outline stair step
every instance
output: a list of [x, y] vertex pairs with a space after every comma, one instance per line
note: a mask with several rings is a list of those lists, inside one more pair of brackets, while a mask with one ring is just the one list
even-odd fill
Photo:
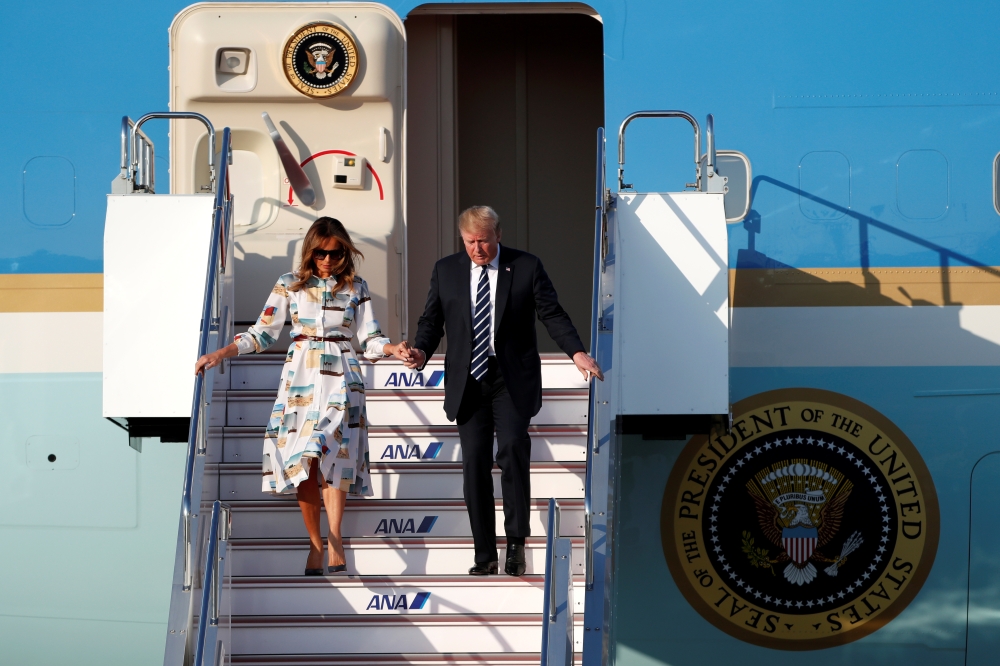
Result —
[[[219, 495], [233, 507], [228, 596], [232, 609], [230, 663], [263, 666], [342, 666], [348, 664], [446, 666], [488, 665], [523, 666], [538, 664], [541, 636], [548, 496], [562, 497], [561, 534], [572, 538], [576, 651], [582, 648], [584, 548], [583, 487], [587, 454], [588, 388], [571, 362], [562, 355], [542, 356], [543, 407], [532, 423], [532, 506], [530, 522], [534, 536], [526, 540], [527, 575], [517, 578], [501, 575], [482, 578], [466, 575], [475, 555], [462, 494], [461, 451], [457, 429], [443, 414], [443, 366], [438, 356], [420, 374], [406, 369], [398, 362], [362, 363], [369, 422], [369, 442], [374, 498], [348, 500], [343, 522], [348, 575], [306, 577], [301, 575], [309, 545], [295, 496], [273, 498], [259, 491], [263, 430], [271, 412], [285, 354], [238, 357], [213, 392], [204, 500]], [[495, 503], [497, 530], [503, 532], [502, 501]], [[494, 471], [495, 494], [499, 497], [499, 470]], [[498, 537], [498, 556], [507, 543]]]
[[[352, 575], [377, 576], [426, 575], [430, 576], [453, 575], [464, 575], [474, 561], [474, 548], [471, 538], [445, 538], [396, 537], [392, 538], [345, 538], [344, 543], [348, 573]], [[308, 539], [231, 539], [228, 562], [232, 576], [296, 576], [302, 573], [309, 548]], [[544, 537], [530, 537], [525, 541], [526, 573], [544, 575], [546, 542]], [[573, 573], [580, 575], [585, 573], [583, 537], [574, 537], [573, 542]], [[503, 558], [506, 542], [502, 537], [498, 542], [498, 557]]]
[[[495, 576], [481, 577], [465, 576], [436, 576], [364, 577], [337, 575], [318, 577], [233, 577], [229, 586], [231, 602], [241, 615], [402, 615], [406, 614], [445, 615], [528, 614], [544, 607], [544, 575], [527, 575], [517, 578], [502, 574]], [[583, 613], [583, 577], [574, 581], [574, 612]]]
[[[252, 655], [248, 654], [232, 655], [231, 663], [235, 666], [336, 666], [354, 665], [375, 666], [540, 666], [540, 653], [473, 653], [471, 654], [439, 654], [350, 655], [334, 654], [291, 655]], [[575, 663], [582, 663], [582, 654], [575, 653]]]
[[[375, 499], [463, 499], [463, 476], [461, 463], [446, 462], [417, 465], [405, 464], [375, 463], [371, 465], [371, 481]], [[247, 500], [280, 501], [285, 498], [261, 492], [261, 468], [259, 463], [206, 464], [202, 500], [209, 501], [218, 498], [224, 501]], [[545, 499], [550, 497], [563, 498], [583, 498], [586, 463], [539, 462], [531, 464], [530, 481], [531, 497]], [[493, 473], [494, 497], [501, 498], [500, 469], [494, 465]]]
[[[438, 655], [449, 653], [522, 653], [537, 654], [541, 640], [542, 614], [511, 615], [450, 615], [312, 616], [233, 616], [231, 626], [233, 654], [273, 654], [276, 649], [285, 654], [311, 655], [321, 653], [358, 654], [401, 654], [428, 653]], [[582, 648], [583, 618], [577, 614], [574, 626], [574, 648], [578, 651]]]
[[[371, 391], [366, 393], [366, 406], [369, 422], [374, 425], [387, 426], [445, 426], [450, 424], [443, 409], [444, 390], [407, 390], [403, 391]], [[210, 426], [266, 426], [271, 414], [275, 398], [275, 389], [265, 390], [213, 391]], [[588, 416], [588, 402], [589, 394], [587, 389], [545, 389], [543, 393], [543, 400], [541, 409], [531, 422], [536, 425], [586, 425]]]
[[[403, 388], [424, 389], [443, 388], [443, 359], [439, 357], [430, 361], [422, 372], [407, 370], [400, 361], [380, 361], [375, 364], [361, 359], [362, 375], [366, 389]], [[273, 390], [277, 385], [285, 358], [284, 354], [243, 356], [232, 361], [230, 379], [230, 388], [236, 390]], [[587, 388], [586, 383], [570, 359], [562, 354], [541, 356], [543, 388]]]
[[[384, 537], [418, 535], [449, 537], [467, 537], [472, 535], [463, 500], [356, 500], [348, 499], [342, 525], [342, 532], [345, 537]], [[230, 503], [233, 510], [232, 523], [233, 538], [277, 539], [306, 537], [306, 531], [295, 499], [280, 501], [235, 501]], [[561, 511], [560, 536], [582, 536], [584, 532], [583, 500], [560, 500]], [[548, 501], [533, 500], [529, 524], [533, 536], [546, 535]], [[496, 522], [498, 534], [502, 532], [504, 520], [501, 501], [496, 501]], [[327, 534], [325, 511], [322, 515], [322, 533]]]
[[[371, 426], [369, 430], [370, 459], [373, 463], [391, 461], [395, 463], [418, 464], [437, 462], [453, 462], [461, 460], [461, 450], [457, 428], [453, 426], [396, 428]], [[587, 429], [583, 426], [534, 426], [528, 429], [532, 440], [531, 461], [545, 461], [584, 462], [586, 457]], [[235, 427], [213, 428], [210, 437], [208, 462], [261, 462], [264, 427]]]

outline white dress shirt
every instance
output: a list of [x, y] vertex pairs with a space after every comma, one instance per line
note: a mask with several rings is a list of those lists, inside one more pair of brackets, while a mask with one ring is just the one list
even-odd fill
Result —
[[[490, 322], [490, 332], [488, 346], [488, 356], [495, 356], [494, 340], [495, 332], [495, 309], [499, 262], [499, 244], [497, 254], [487, 266], [490, 294], [489, 312]], [[476, 304], [479, 283], [483, 268], [470, 260], [470, 274], [471, 316], [475, 319]]]

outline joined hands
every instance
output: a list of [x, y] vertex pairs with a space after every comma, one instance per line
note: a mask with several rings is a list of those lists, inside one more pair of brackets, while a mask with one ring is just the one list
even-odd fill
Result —
[[426, 354], [420, 349], [410, 347], [406, 341], [400, 343], [401, 350], [399, 358], [403, 361], [405, 366], [409, 369], [416, 369], [422, 366], [426, 360]]

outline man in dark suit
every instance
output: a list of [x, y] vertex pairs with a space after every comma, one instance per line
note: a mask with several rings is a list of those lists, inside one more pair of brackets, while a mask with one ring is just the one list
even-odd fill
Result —
[[475, 562], [469, 574], [488, 575], [498, 570], [492, 471], [494, 431], [497, 439], [496, 462], [500, 469], [507, 542], [505, 573], [520, 577], [525, 571], [524, 541], [530, 534], [530, 438], [527, 432], [530, 420], [542, 405], [541, 365], [537, 345], [535, 322], [536, 314], [554, 341], [572, 359], [585, 378], [604, 378], [596, 362], [588, 355], [568, 315], [558, 303], [557, 295], [539, 259], [531, 254], [499, 245], [501, 235], [497, 213], [487, 206], [476, 206], [463, 211], [458, 222], [466, 251], [439, 260], [433, 270], [428, 298], [412, 347], [400, 349], [408, 368], [422, 369], [446, 332], [448, 345], [445, 362], [445, 409], [448, 419], [457, 421], [463, 456], [464, 493], [475, 544]]

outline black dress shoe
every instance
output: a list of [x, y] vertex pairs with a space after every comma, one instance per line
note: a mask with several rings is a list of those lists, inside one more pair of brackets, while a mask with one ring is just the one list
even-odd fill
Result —
[[517, 577], [523, 575], [526, 570], [524, 544], [508, 544], [506, 552], [505, 573], [511, 576]]
[[492, 562], [484, 563], [476, 563], [473, 567], [469, 569], [469, 574], [475, 576], [485, 576], [498, 573], [498, 564], [497, 560]]

